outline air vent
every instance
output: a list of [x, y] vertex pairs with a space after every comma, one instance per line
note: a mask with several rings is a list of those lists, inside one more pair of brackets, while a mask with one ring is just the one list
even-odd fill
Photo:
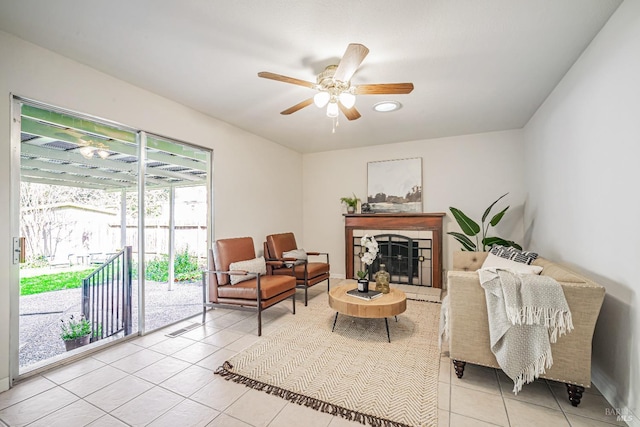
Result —
[[185, 327], [172, 332], [168, 334], [166, 334], [167, 337], [174, 338], [189, 331], [201, 326], [200, 324], [195, 323]]

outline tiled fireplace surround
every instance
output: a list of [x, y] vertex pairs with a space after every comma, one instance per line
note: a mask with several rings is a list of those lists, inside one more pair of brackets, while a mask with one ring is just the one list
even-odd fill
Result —
[[[404, 236], [410, 239], [415, 239], [419, 248], [417, 256], [425, 256], [424, 262], [419, 260], [417, 264], [420, 271], [420, 284], [438, 289], [442, 288], [443, 277], [442, 260], [442, 221], [445, 213], [379, 213], [377, 214], [355, 214], [345, 215], [345, 269], [347, 278], [353, 278], [355, 273], [359, 268], [359, 238], [367, 234], [374, 236], [381, 235], [389, 235]], [[423, 278], [424, 274], [431, 276]], [[407, 278], [397, 278], [401, 281]]]

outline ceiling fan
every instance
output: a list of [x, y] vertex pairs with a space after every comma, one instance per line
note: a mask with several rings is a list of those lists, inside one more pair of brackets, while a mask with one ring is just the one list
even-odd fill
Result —
[[414, 87], [412, 83], [396, 83], [374, 84], [352, 85], [350, 80], [370, 50], [362, 44], [351, 43], [347, 48], [338, 65], [331, 65], [318, 75], [316, 83], [285, 76], [269, 72], [261, 72], [257, 74], [260, 77], [307, 87], [318, 91], [315, 95], [281, 112], [284, 115], [289, 115], [313, 103], [320, 108], [327, 106], [327, 116], [334, 118], [338, 116], [340, 110], [350, 121], [362, 117], [355, 107], [355, 95], [404, 94], [410, 93]]

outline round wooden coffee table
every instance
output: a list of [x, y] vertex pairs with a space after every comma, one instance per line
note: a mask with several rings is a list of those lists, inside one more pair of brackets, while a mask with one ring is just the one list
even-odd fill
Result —
[[345, 315], [362, 318], [384, 318], [389, 343], [390, 337], [387, 317], [394, 316], [403, 313], [406, 309], [406, 295], [399, 289], [391, 288], [389, 293], [372, 300], [365, 300], [348, 295], [347, 291], [357, 288], [357, 283], [333, 287], [329, 292], [329, 306], [336, 311], [332, 331], [334, 330], [339, 313]]

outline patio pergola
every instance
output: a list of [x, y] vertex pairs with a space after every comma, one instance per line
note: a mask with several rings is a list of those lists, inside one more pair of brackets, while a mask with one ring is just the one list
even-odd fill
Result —
[[[119, 192], [121, 196], [121, 247], [126, 245], [126, 193], [135, 191], [141, 196], [146, 190], [168, 188], [169, 194], [169, 288], [174, 283], [175, 199], [175, 187], [208, 185], [207, 179], [210, 169], [209, 152], [181, 143], [88, 118], [82, 118], [31, 104], [24, 103], [21, 110], [21, 180], [25, 182], [103, 190], [109, 192]], [[139, 198], [140, 211], [143, 211], [144, 196]], [[139, 149], [143, 141], [146, 149]], [[139, 180], [140, 175], [144, 175], [144, 180]]]

